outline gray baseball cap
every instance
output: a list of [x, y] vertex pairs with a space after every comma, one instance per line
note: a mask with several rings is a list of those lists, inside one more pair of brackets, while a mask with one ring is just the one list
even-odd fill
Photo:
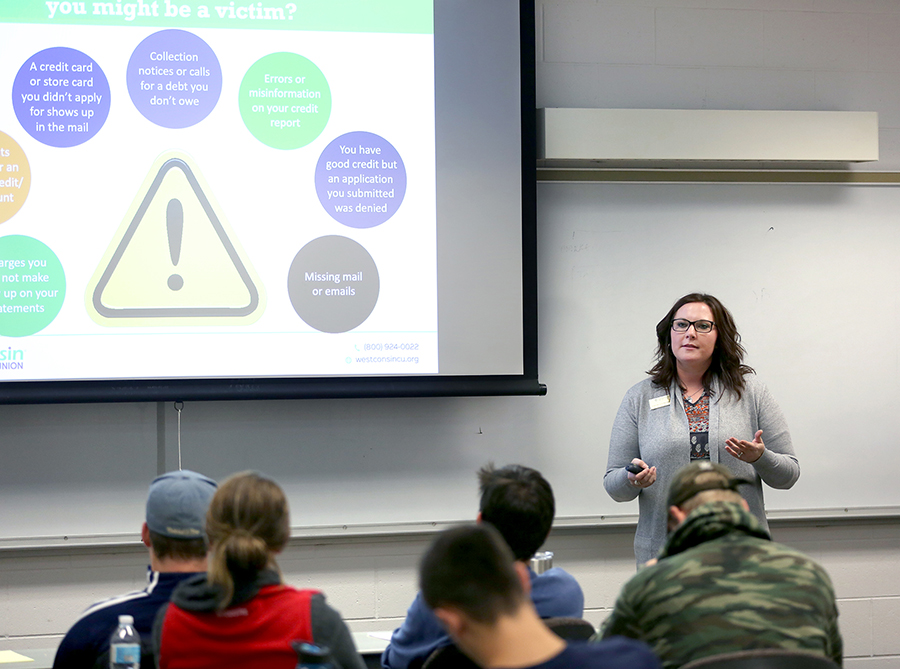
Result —
[[205, 536], [205, 525], [207, 509], [217, 487], [216, 481], [190, 470], [180, 470], [164, 474], [154, 479], [150, 485], [146, 508], [146, 522], [149, 529], [157, 534], [173, 538], [188, 539], [201, 538]]

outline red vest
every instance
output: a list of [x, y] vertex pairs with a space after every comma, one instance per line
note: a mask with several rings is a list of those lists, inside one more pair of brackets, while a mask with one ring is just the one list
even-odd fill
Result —
[[264, 586], [250, 601], [216, 612], [199, 613], [186, 611], [173, 604], [169, 605], [163, 622], [158, 661], [160, 669], [222, 669], [230, 667], [245, 669], [296, 669], [297, 656], [290, 643], [297, 640], [313, 643], [310, 601], [316, 590], [299, 590], [283, 585]]

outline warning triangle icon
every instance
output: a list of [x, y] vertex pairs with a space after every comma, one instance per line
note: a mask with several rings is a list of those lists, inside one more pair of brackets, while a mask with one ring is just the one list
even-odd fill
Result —
[[157, 159], [99, 265], [86, 291], [86, 306], [93, 320], [103, 325], [114, 326], [244, 324], [256, 321], [263, 312], [265, 297], [258, 278], [196, 167], [188, 156], [170, 151]]

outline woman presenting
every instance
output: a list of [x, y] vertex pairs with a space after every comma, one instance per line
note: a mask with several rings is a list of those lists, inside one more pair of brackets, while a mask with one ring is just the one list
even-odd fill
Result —
[[[798, 480], [800, 472], [785, 419], [764, 384], [758, 381], [752, 368], [741, 363], [745, 352], [732, 316], [715, 296], [695, 293], [680, 298], [657, 325], [657, 360], [648, 377], [627, 391], [613, 423], [604, 487], [615, 501], [627, 501], [639, 497], [639, 518], [634, 543], [636, 559], [639, 565], [655, 557], [665, 541], [667, 530], [666, 496], [670, 479], [680, 468], [699, 458], [726, 465], [738, 477], [754, 481], [754, 486], [742, 486], [740, 490], [763, 527], [767, 528], [761, 482], [774, 488], [788, 489]], [[633, 474], [624, 468], [632, 463], [644, 469]]]

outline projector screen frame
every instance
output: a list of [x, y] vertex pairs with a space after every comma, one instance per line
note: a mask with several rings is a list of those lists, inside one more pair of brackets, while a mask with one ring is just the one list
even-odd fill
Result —
[[522, 374], [461, 375], [445, 374], [346, 376], [312, 376], [245, 378], [142, 378], [79, 380], [0, 381], [0, 404], [87, 403], [159, 401], [195, 401], [412, 397], [545, 395], [547, 389], [538, 379], [538, 346], [536, 213], [535, 9], [533, 0], [518, 0], [519, 16], [521, 156], [522, 334]]

